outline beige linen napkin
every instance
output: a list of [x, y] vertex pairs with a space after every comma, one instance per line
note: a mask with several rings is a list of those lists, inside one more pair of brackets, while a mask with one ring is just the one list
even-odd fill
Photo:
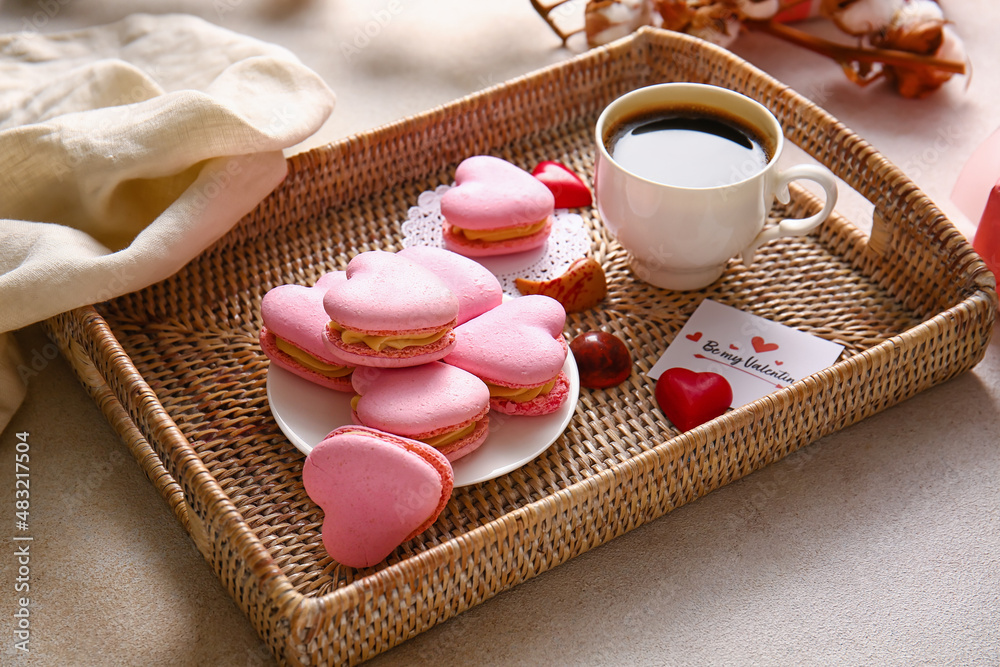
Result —
[[166, 278], [215, 241], [281, 182], [287, 170], [282, 151], [313, 134], [331, 114], [335, 96], [326, 84], [285, 49], [219, 28], [195, 17], [180, 15], [134, 15], [114, 24], [59, 34], [22, 33], [0, 36], [0, 432], [23, 399], [26, 368], [9, 332], [72, 308], [112, 298]]

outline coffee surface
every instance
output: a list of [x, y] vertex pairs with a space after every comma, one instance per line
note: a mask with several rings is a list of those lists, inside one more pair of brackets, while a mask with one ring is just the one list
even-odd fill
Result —
[[616, 162], [632, 173], [652, 181], [674, 186], [700, 188], [721, 186], [739, 182], [763, 170], [770, 159], [770, 152], [752, 130], [730, 119], [697, 110], [681, 109], [647, 114], [625, 121], [610, 133], [609, 151]]

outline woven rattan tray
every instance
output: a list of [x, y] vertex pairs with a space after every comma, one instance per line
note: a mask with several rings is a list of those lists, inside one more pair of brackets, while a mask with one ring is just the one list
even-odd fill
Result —
[[[997, 305], [994, 278], [964, 240], [916, 186], [859, 137], [809, 101], [725, 51], [681, 35], [645, 29], [630, 38], [406, 120], [291, 158], [287, 180], [227, 236], [174, 277], [140, 292], [55, 317], [48, 323], [89, 391], [277, 658], [287, 664], [352, 663], [372, 656], [515, 585], [836, 431], [972, 367], [985, 353]], [[724, 85], [756, 98], [777, 114], [790, 138], [875, 205], [871, 237], [837, 214], [813, 236], [770, 243], [749, 269], [734, 261], [720, 282], [701, 292], [672, 293], [637, 282], [593, 211], [582, 212], [592, 234], [592, 254], [605, 266], [611, 292], [600, 308], [569, 316], [567, 335], [602, 327], [629, 342], [636, 368], [629, 382], [609, 390], [583, 390], [574, 419], [564, 435], [534, 462], [495, 480], [459, 490], [432, 529], [399, 548], [381, 565], [359, 572], [330, 561], [320, 542], [321, 513], [302, 490], [302, 455], [283, 437], [269, 411], [265, 391], [267, 363], [257, 343], [260, 298], [273, 286], [287, 282], [310, 283], [362, 250], [399, 248], [401, 223], [421, 192], [451, 181], [456, 165], [469, 154], [492, 153], [529, 168], [542, 159], [558, 159], [589, 178], [592, 173], [591, 131], [599, 111], [620, 93], [644, 85], [675, 79]], [[674, 432], [656, 407], [645, 373], [705, 296], [840, 343], [847, 348], [836, 365], [682, 435]], [[817, 208], [817, 201], [799, 189], [785, 212], [797, 216]]]

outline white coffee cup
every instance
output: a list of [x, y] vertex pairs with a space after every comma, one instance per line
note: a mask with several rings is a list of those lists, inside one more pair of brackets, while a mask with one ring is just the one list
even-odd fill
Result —
[[[628, 253], [634, 275], [652, 285], [673, 290], [693, 290], [708, 286], [721, 276], [729, 259], [740, 254], [745, 265], [751, 264], [758, 246], [777, 237], [805, 235], [827, 219], [838, 200], [835, 176], [821, 166], [801, 164], [779, 171], [777, 166], [785, 140], [779, 121], [764, 106], [746, 96], [721, 87], [691, 83], [665, 83], [637, 89], [618, 98], [602, 111], [596, 126], [595, 201], [604, 224]], [[609, 135], [629, 119], [677, 108], [699, 108], [710, 115], [717, 109], [722, 117], [735, 117], [754, 130], [772, 150], [766, 165], [730, 184], [710, 187], [685, 187], [652, 181], [628, 170], [613, 159], [608, 145]], [[766, 220], [775, 198], [786, 204], [789, 200], [788, 183], [800, 179], [813, 180], [825, 189], [826, 200], [821, 212], [803, 219], [787, 219], [765, 229]], [[684, 156], [663, 155], [663, 160], [684, 160]]]

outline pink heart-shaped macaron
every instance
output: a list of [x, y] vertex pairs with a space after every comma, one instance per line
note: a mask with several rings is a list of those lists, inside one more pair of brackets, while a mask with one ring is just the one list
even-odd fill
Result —
[[[413, 367], [384, 369], [367, 368], [359, 370], [354, 376], [353, 386], [359, 397], [354, 405], [353, 415], [357, 423], [401, 436], [429, 442], [453, 461], [477, 449], [487, 439], [490, 396], [487, 386], [476, 376], [459, 368], [438, 361]], [[438, 443], [434, 440], [435, 436], [443, 436], [461, 429], [469, 429], [468, 433], [457, 439]]]
[[342, 270], [325, 274], [312, 286], [289, 284], [277, 286], [267, 292], [261, 302], [261, 315], [264, 325], [276, 335], [292, 343], [317, 357], [329, 356], [323, 342], [325, 329], [329, 318], [323, 306], [323, 299], [330, 286], [346, 281], [346, 275]]
[[457, 318], [458, 300], [445, 284], [430, 271], [394, 253], [379, 251], [362, 252], [353, 258], [347, 266], [346, 280], [331, 287], [327, 292], [324, 302], [327, 314], [335, 321], [346, 327], [363, 331], [412, 331], [441, 328]]
[[497, 380], [505, 384], [532, 385], [550, 380], [560, 371], [567, 355], [567, 346], [561, 335], [565, 322], [565, 311], [559, 303], [550, 297], [538, 295], [527, 295], [510, 300], [457, 328], [456, 332], [457, 342], [455, 348], [445, 359], [446, 363], [458, 366], [488, 381]]
[[445, 283], [427, 269], [395, 253], [371, 251], [356, 255], [347, 266], [345, 281], [330, 288], [324, 298], [324, 307], [332, 323], [341, 329], [376, 337], [392, 336], [417, 339], [445, 332], [442, 336], [425, 343], [411, 344], [400, 349], [387, 348], [377, 351], [363, 342], [344, 343], [340, 334], [335, 337], [327, 331], [327, 342], [339, 356], [361, 366], [407, 366], [439, 359], [450, 350], [454, 342], [452, 330], [456, 323], [459, 310], [458, 299]]
[[360, 426], [343, 426], [332, 432], [309, 453], [303, 469], [303, 482], [307, 493], [324, 511], [322, 541], [332, 559], [352, 567], [369, 567], [385, 559], [396, 547], [427, 529], [437, 518], [449, 500], [455, 482], [451, 465], [440, 452], [422, 443]]
[[569, 350], [561, 334], [565, 321], [565, 310], [555, 299], [541, 295], [529, 295], [510, 300], [457, 328], [455, 349], [443, 360], [475, 375], [491, 386], [491, 409], [505, 414], [532, 416], [552, 413], [564, 403], [569, 393], [568, 379], [562, 368]]
[[260, 335], [261, 348], [272, 361], [306, 379], [326, 387], [344, 391], [351, 391], [351, 379], [348, 375], [341, 377], [331, 377], [305, 365], [279, 347], [279, 338], [327, 365], [350, 365], [328, 349], [325, 344], [325, 331], [329, 319], [323, 305], [323, 298], [330, 287], [346, 281], [346, 274], [341, 271], [326, 273], [312, 286], [290, 284], [277, 286], [267, 292], [261, 302], [261, 316], [263, 324]]
[[459, 300], [459, 310], [457, 323], [461, 324], [499, 305], [503, 298], [503, 290], [497, 277], [481, 264], [469, 258], [443, 248], [428, 246], [412, 246], [399, 251], [398, 255], [416, 263], [431, 271], [447, 285]]
[[490, 156], [474, 156], [463, 161], [456, 171], [455, 186], [444, 194], [441, 201], [441, 213], [451, 224], [468, 229], [494, 229], [537, 222], [552, 214], [554, 207], [554, 198], [551, 191], [535, 177], [517, 166], [502, 159]]

